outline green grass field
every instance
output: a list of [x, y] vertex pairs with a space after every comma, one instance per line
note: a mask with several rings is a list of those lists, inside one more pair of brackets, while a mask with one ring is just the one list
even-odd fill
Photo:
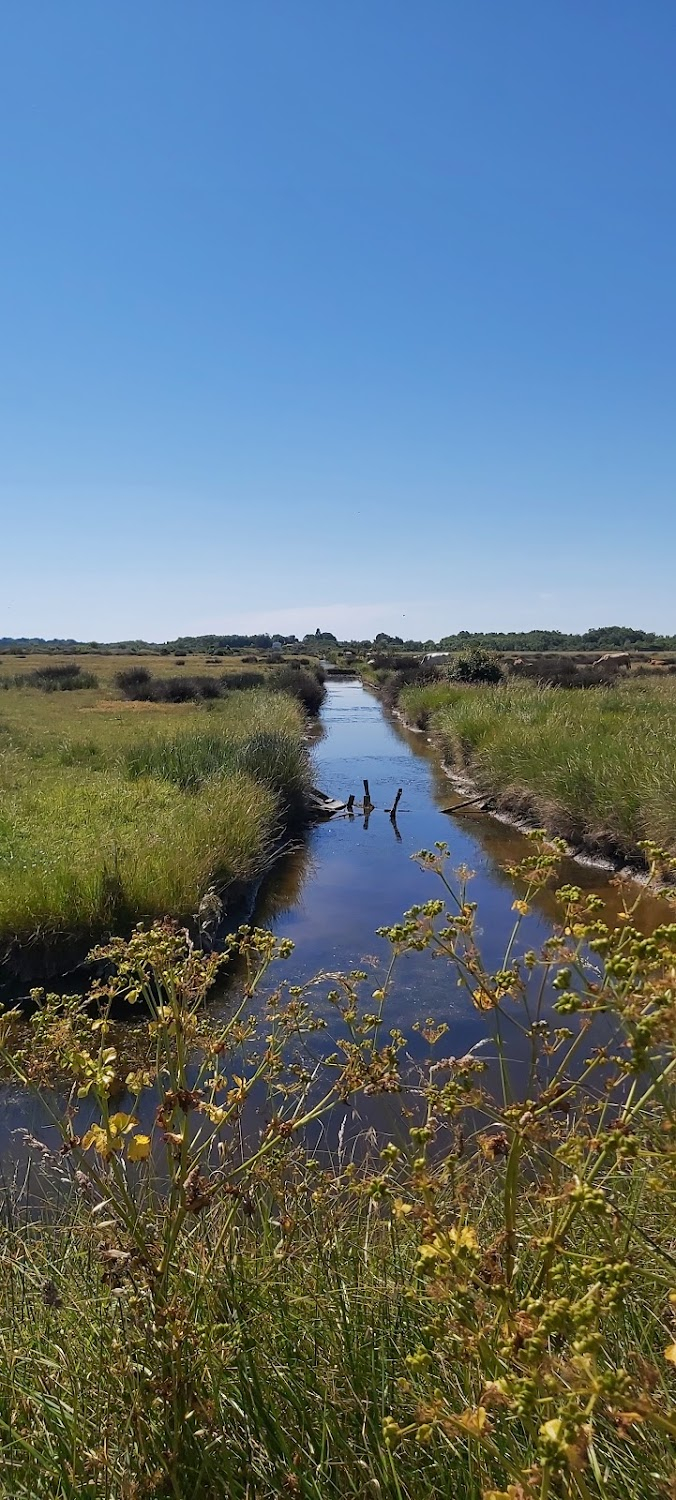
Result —
[[426, 728], [438, 742], [448, 765], [469, 774], [481, 790], [494, 797], [502, 808], [528, 818], [577, 845], [622, 858], [640, 859], [640, 841], [651, 840], [676, 853], [676, 681], [668, 677], [633, 677], [612, 687], [569, 690], [509, 679], [496, 686], [458, 686], [440, 683], [402, 688], [399, 704], [408, 722]]
[[[264, 689], [229, 692], [224, 698], [198, 703], [142, 703], [124, 700], [114, 685], [115, 674], [129, 659], [87, 659], [99, 686], [76, 691], [45, 692], [29, 686], [1, 687], [20, 667], [39, 668], [39, 660], [0, 659], [0, 937], [6, 942], [94, 932], [146, 916], [191, 915], [212, 881], [224, 887], [259, 874], [283, 825], [302, 810], [309, 778], [301, 709], [292, 697]], [[189, 669], [220, 677], [225, 669], [240, 670], [242, 664], [232, 659], [214, 666], [191, 658]], [[173, 660], [150, 658], [152, 673], [177, 674], [181, 670]]]

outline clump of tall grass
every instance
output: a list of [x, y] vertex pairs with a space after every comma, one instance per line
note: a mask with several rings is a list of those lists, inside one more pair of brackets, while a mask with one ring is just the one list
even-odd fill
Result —
[[428, 728], [435, 712], [442, 707], [447, 707], [450, 701], [456, 701], [458, 696], [462, 696], [462, 689], [458, 688], [453, 692], [446, 681], [429, 679], [402, 686], [396, 693], [394, 702], [400, 705], [407, 722], [415, 727], [423, 730]]
[[149, 914], [192, 915], [206, 889], [215, 883], [222, 888], [256, 877], [265, 867], [282, 832], [303, 815], [311, 776], [301, 713], [295, 701], [284, 694], [234, 692], [221, 701], [172, 710], [171, 715], [88, 713], [86, 737], [75, 737], [72, 715], [51, 702], [22, 715], [19, 694], [0, 758], [0, 937], [2, 945], [110, 930], [114, 922], [133, 921]]
[[326, 696], [326, 691], [323, 670], [318, 666], [314, 671], [306, 670], [299, 666], [289, 664], [275, 670], [272, 680], [275, 689], [295, 697], [302, 705], [306, 713], [315, 717], [319, 712]]
[[183, 790], [194, 791], [210, 780], [241, 771], [276, 794], [286, 814], [292, 808], [297, 815], [306, 807], [311, 781], [307, 754], [298, 737], [280, 728], [257, 728], [250, 737], [242, 739], [196, 730], [169, 738], [139, 740], [127, 748], [123, 761], [130, 777], [151, 776], [174, 783]]
[[224, 887], [260, 874], [270, 854], [279, 818], [278, 801], [273, 791], [238, 769], [225, 778], [206, 780], [190, 794], [167, 778], [149, 777], [140, 782], [110, 768], [83, 776], [81, 765], [44, 769], [39, 778], [17, 784], [3, 798], [2, 859], [0, 866], [0, 933], [5, 942], [110, 931], [112, 926], [171, 911], [186, 918], [196, 911], [204, 891], [215, 882]]
[[[289, 987], [274, 972], [292, 946], [258, 930], [240, 929], [223, 956], [202, 955], [166, 922], [95, 951], [102, 978], [85, 999], [36, 996], [37, 1014], [27, 1030], [10, 1013], [0, 1025], [0, 1054], [12, 1076], [27, 1087], [66, 1081], [67, 1105], [55, 1114], [58, 1144], [31, 1142], [48, 1196], [42, 1208], [6, 1191], [0, 1283], [0, 1421], [6, 1494], [16, 1500], [155, 1496], [157, 1500], [275, 1500], [286, 1495], [394, 1500], [652, 1500], [671, 1491], [676, 1434], [673, 1224], [676, 1202], [673, 926], [659, 928], [649, 945], [633, 926], [631, 905], [614, 931], [599, 921], [597, 898], [563, 887], [557, 940], [535, 954], [523, 924], [536, 891], [554, 877], [557, 854], [538, 841], [522, 869], [523, 890], [509, 944], [495, 973], [484, 968], [474, 939], [476, 916], [465, 889], [448, 882], [443, 848], [419, 859], [441, 878], [440, 896], [414, 908], [388, 933], [395, 967], [374, 994], [367, 975], [330, 976], [331, 1039], [321, 1048], [322, 1020], [311, 1009], [319, 982]], [[446, 1020], [425, 1022], [428, 1055], [411, 1074], [402, 1032], [386, 1031], [388, 995], [408, 949], [434, 955], [485, 1021], [485, 1047], [449, 1056]], [[236, 955], [245, 969], [244, 985], [227, 1010], [209, 1011], [208, 999], [223, 963]], [[129, 1003], [137, 1020], [137, 1060], [129, 1073], [110, 1011]], [[613, 1044], [594, 1052], [592, 1027], [601, 1025]], [[510, 1066], [516, 1036], [523, 1041], [524, 1065]]]

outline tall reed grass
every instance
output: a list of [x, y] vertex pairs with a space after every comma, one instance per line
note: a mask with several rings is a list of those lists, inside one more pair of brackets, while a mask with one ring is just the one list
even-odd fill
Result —
[[404, 688], [399, 699], [404, 716], [431, 729], [451, 767], [470, 774], [479, 788], [497, 799], [504, 808], [528, 817], [576, 845], [613, 856], [643, 861], [640, 844], [649, 839], [676, 851], [676, 686], [670, 681], [641, 680], [611, 687], [568, 690], [509, 680], [495, 687], [459, 687], [441, 684]]
[[210, 884], [224, 888], [260, 875], [282, 830], [303, 815], [311, 780], [301, 712], [288, 696], [257, 691], [234, 692], [216, 705], [135, 708], [119, 715], [93, 707], [77, 717], [54, 703], [55, 694], [37, 706], [34, 693], [6, 693], [5, 735], [0, 733], [0, 938], [9, 943], [110, 930], [117, 923], [168, 913], [189, 918]]

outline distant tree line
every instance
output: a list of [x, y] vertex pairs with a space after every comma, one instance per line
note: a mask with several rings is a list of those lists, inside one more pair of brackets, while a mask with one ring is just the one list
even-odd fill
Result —
[[109, 654], [213, 655], [250, 650], [265, 653], [279, 646], [317, 652], [347, 649], [360, 656], [374, 650], [425, 651], [437, 650], [462, 651], [472, 647], [501, 652], [547, 652], [627, 650], [648, 651], [676, 650], [676, 635], [662, 635], [625, 626], [612, 625], [575, 633], [541, 629], [511, 632], [478, 632], [462, 631], [442, 637], [439, 641], [407, 639], [380, 632], [372, 639], [341, 641], [332, 633], [318, 629], [299, 640], [295, 635], [272, 635], [268, 633], [185, 636], [164, 643], [130, 640], [109, 643], [79, 642], [71, 638], [24, 638], [0, 637], [0, 652], [17, 654], [44, 653], [88, 654], [94, 652]]

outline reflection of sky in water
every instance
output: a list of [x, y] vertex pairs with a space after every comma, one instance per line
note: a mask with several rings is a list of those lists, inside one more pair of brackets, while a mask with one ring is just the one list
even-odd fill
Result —
[[[359, 966], [370, 955], [382, 970], [389, 960], [389, 944], [374, 935], [378, 927], [396, 922], [411, 905], [444, 894], [438, 879], [411, 860], [414, 853], [444, 839], [450, 844], [452, 868], [465, 865], [476, 872], [469, 893], [479, 904], [483, 953], [488, 966], [498, 967], [514, 922], [514, 890], [472, 831], [469, 820], [451, 819], [440, 810], [460, 797], [426, 754], [411, 751], [426, 748], [421, 737], [405, 736], [385, 718], [377, 700], [356, 683], [332, 685], [324, 718], [326, 733], [314, 749], [318, 781], [322, 789], [337, 797], [363, 796], [363, 778], [367, 778], [375, 808], [365, 829], [363, 817], [333, 819], [314, 828], [308, 841], [306, 874], [292, 907], [269, 919], [264, 894], [257, 919], [298, 945], [282, 972], [290, 982], [308, 978], [321, 969], [344, 970]], [[453, 1051], [463, 1050], [485, 1032], [485, 1018], [475, 1013], [445, 961], [431, 961], [429, 955], [408, 954], [400, 961], [387, 1007], [387, 1020], [408, 1034], [411, 1022], [431, 1015], [450, 1024], [448, 1044]], [[551, 930], [545, 917], [534, 916], [527, 921], [527, 945], [538, 946]], [[387, 815], [399, 785], [403, 790], [397, 820], [400, 842]], [[270, 889], [270, 907], [284, 906], [284, 873]], [[517, 858], [523, 840], [509, 832], [509, 857]]]
[[[478, 904], [480, 941], [486, 966], [499, 968], [514, 922], [514, 885], [500, 867], [520, 860], [529, 847], [522, 835], [486, 816], [448, 818], [440, 809], [461, 798], [433, 760], [424, 736], [407, 735], [384, 716], [377, 700], [355, 682], [332, 683], [323, 717], [325, 731], [313, 748], [319, 787], [334, 797], [363, 799], [363, 777], [367, 778], [375, 808], [365, 829], [363, 817], [333, 819], [311, 829], [304, 847], [286, 860], [263, 888], [255, 921], [294, 941], [297, 950], [276, 972], [290, 983], [307, 980], [320, 971], [345, 971], [375, 962], [380, 980], [390, 957], [389, 945], [374, 935], [377, 927], [396, 923], [408, 907], [444, 893], [437, 877], [415, 865], [411, 855], [444, 839], [450, 846], [449, 870], [464, 864], [476, 873], [468, 893]], [[431, 961], [429, 953], [405, 955], [397, 966], [395, 982], [387, 1002], [384, 1030], [397, 1025], [408, 1039], [414, 1056], [427, 1051], [426, 1044], [411, 1031], [412, 1023], [430, 1016], [449, 1025], [440, 1049], [443, 1055], [462, 1053], [488, 1035], [487, 1016], [476, 1011], [445, 960]], [[0, 1094], [0, 1148], [6, 1164], [22, 1155], [13, 1131], [20, 1127], [36, 1130], [41, 1120], [40, 1106], [13, 1087]], [[550, 932], [554, 908], [546, 893], [522, 927], [518, 948], [539, 947]], [[599, 872], [569, 863], [561, 877], [612, 895]], [[386, 813], [400, 785], [403, 790], [397, 818], [399, 839]], [[516, 1060], [522, 1049], [516, 1030], [509, 1028], [507, 1053]], [[373, 1100], [372, 1114], [390, 1113], [391, 1105]], [[150, 1124], [152, 1099], [145, 1106]]]

